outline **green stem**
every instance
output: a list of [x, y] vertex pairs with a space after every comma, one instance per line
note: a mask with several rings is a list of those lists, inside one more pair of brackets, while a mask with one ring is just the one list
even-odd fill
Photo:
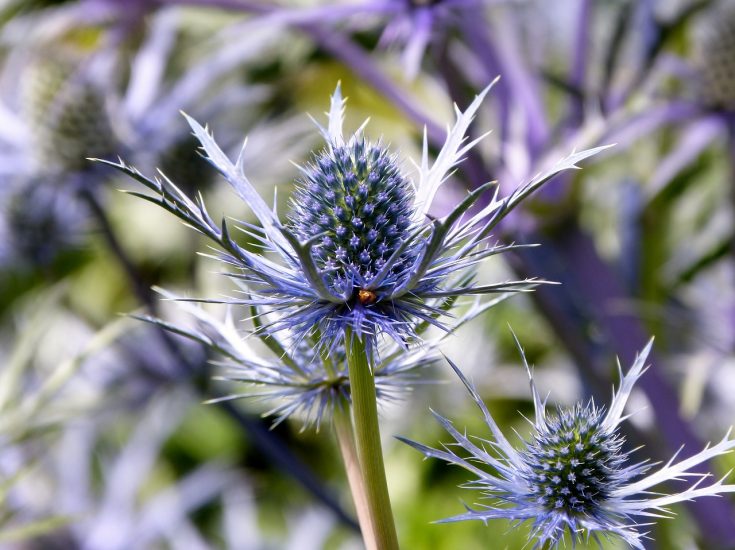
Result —
[[362, 473], [374, 537], [378, 550], [398, 550], [398, 545], [396, 532], [392, 514], [383, 460], [378, 421], [376, 392], [373, 374], [371, 370], [363, 341], [347, 329], [345, 333], [345, 345], [349, 374], [358, 457]]
[[342, 402], [334, 409], [333, 418], [335, 431], [357, 515], [361, 531], [367, 550], [376, 550], [378, 546], [374, 535], [364, 482], [362, 476], [355, 442], [355, 438], [349, 411], [349, 403]]

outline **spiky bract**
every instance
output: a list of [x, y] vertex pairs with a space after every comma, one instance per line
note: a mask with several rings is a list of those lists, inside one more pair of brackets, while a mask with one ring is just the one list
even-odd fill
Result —
[[[558, 547], [568, 537], [573, 544], [583, 539], [617, 535], [634, 548], [643, 550], [643, 538], [637, 518], [666, 516], [668, 512], [664, 507], [674, 503], [735, 491], [735, 485], [725, 485], [722, 480], [702, 486], [708, 476], [691, 472], [692, 468], [716, 456], [735, 450], [735, 440], [729, 438], [730, 431], [721, 442], [689, 458], [675, 462], [676, 455], [666, 465], [647, 475], [654, 466], [647, 461], [631, 464], [619, 428], [626, 402], [635, 383], [645, 370], [644, 366], [651, 346], [650, 342], [636, 359], [630, 371], [624, 376], [608, 410], [596, 407], [592, 401], [585, 405], [579, 404], [568, 410], [558, 409], [556, 414], [547, 416], [545, 406], [537, 391], [520, 345], [521, 356], [529, 374], [535, 410], [531, 438], [518, 449], [511, 445], [499, 428], [475, 388], [453, 363], [453, 368], [471, 394], [482, 413], [492, 435], [491, 441], [469, 437], [455, 428], [449, 420], [435, 413], [436, 418], [454, 439], [452, 444], [436, 449], [403, 438], [399, 438], [424, 454], [463, 467], [476, 476], [465, 487], [482, 490], [485, 501], [467, 512], [442, 521], [509, 519], [517, 522], [532, 521], [531, 538], [535, 540], [535, 548]], [[668, 495], [649, 491], [653, 487], [666, 482], [692, 477], [697, 480], [680, 492]]]
[[[317, 353], [318, 344], [310, 337], [297, 342], [289, 339], [289, 335], [269, 335], [260, 331], [255, 334], [272, 353], [266, 354], [258, 351], [242, 338], [229, 314], [223, 322], [203, 309], [169, 292], [159, 289], [164, 297], [175, 301], [186, 312], [199, 322], [196, 328], [179, 323], [173, 324], [160, 319], [143, 316], [137, 317], [206, 345], [219, 359], [215, 364], [222, 368], [221, 379], [243, 384], [244, 390], [211, 400], [211, 402], [242, 398], [267, 402], [269, 407], [264, 414], [274, 418], [274, 425], [292, 417], [301, 422], [304, 429], [311, 427], [319, 428], [323, 421], [329, 420], [336, 408], [344, 407], [352, 400], [344, 346], [339, 346], [329, 354]], [[379, 359], [373, 367], [378, 403], [384, 403], [401, 398], [416, 384], [425, 380], [418, 371], [433, 364], [439, 359], [438, 346], [447, 334], [443, 334], [409, 351], [404, 350], [393, 341], [380, 348]], [[453, 319], [450, 327], [452, 331], [480, 315], [496, 303], [505, 299], [508, 295], [501, 295], [494, 300], [482, 302], [478, 300], [460, 317]], [[416, 328], [421, 332], [427, 325]]]
[[[306, 339], [293, 346], [287, 341], [279, 342], [286, 354], [270, 359], [254, 359], [252, 354], [248, 355], [237, 353], [215, 364], [224, 369], [219, 379], [247, 385], [244, 390], [211, 400], [210, 403], [242, 398], [266, 401], [271, 405], [263, 415], [273, 417], [276, 425], [291, 417], [302, 423], [302, 429], [314, 427], [318, 430], [324, 420], [330, 421], [335, 409], [347, 406], [351, 401], [350, 383], [344, 349], [340, 346], [326, 357], [313, 353], [317, 345], [312, 339]], [[410, 354], [398, 353], [387, 353], [388, 360], [378, 360], [373, 368], [377, 401], [384, 403], [399, 399], [409, 391], [412, 385], [419, 381], [417, 370], [435, 363], [439, 358], [434, 348]]]
[[158, 159], [160, 171], [164, 173], [182, 189], [186, 192], [197, 192], [207, 188], [214, 178], [209, 164], [197, 151], [197, 139], [192, 135], [188, 133], [176, 139], [172, 139], [170, 144], [160, 152]]
[[385, 334], [404, 346], [416, 339], [415, 327], [422, 321], [443, 327], [439, 317], [448, 313], [444, 305], [459, 296], [530, 290], [540, 282], [533, 279], [484, 285], [473, 284], [473, 267], [483, 259], [515, 247], [491, 244], [490, 232], [522, 199], [560, 171], [577, 167], [575, 163], [598, 152], [602, 147], [573, 154], [502, 199], [493, 197], [487, 206], [466, 220], [461, 218], [493, 184], [489, 183], [472, 192], [444, 218], [430, 221], [427, 216], [437, 191], [454, 168], [481, 137], [467, 144], [465, 134], [489, 87], [478, 96], [464, 113], [456, 109], [457, 120], [435, 162], [429, 165], [426, 137], [417, 181], [411, 182], [399, 169], [395, 160], [382, 145], [365, 142], [360, 129], [347, 141], [343, 137], [344, 102], [338, 87], [332, 98], [328, 126], [320, 129], [327, 146], [303, 172], [304, 177], [293, 199], [288, 223], [282, 223], [274, 210], [266, 204], [244, 174], [242, 153], [234, 165], [202, 126], [187, 118], [207, 157], [254, 212], [260, 225], [239, 222], [238, 226], [263, 246], [265, 253], [251, 252], [232, 239], [227, 223], [215, 224], [200, 197], [193, 201], [169, 180], [148, 179], [130, 166], [110, 163], [156, 192], [157, 197], [132, 193], [162, 206], [217, 243], [224, 251], [220, 259], [240, 270], [230, 274], [248, 296], [227, 302], [256, 306], [271, 316], [268, 324], [260, 329], [272, 334], [285, 330], [294, 335], [294, 341], [312, 337], [320, 348], [337, 349], [348, 328], [364, 340], [372, 360], [379, 335]]

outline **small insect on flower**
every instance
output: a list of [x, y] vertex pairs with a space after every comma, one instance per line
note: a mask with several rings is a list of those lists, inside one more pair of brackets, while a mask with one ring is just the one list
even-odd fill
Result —
[[369, 305], [373, 303], [377, 300], [377, 295], [373, 291], [365, 289], [360, 289], [358, 292], [358, 299], [362, 305]]
[[[327, 144], [301, 171], [286, 220], [283, 224], [274, 209], [267, 205], [244, 174], [243, 155], [233, 164], [202, 125], [187, 117], [209, 160], [257, 216], [260, 225], [237, 221], [237, 227], [261, 245], [263, 253], [247, 250], [232, 239], [227, 223], [216, 224], [207, 211], [201, 196], [191, 199], [167, 178], [150, 180], [125, 163], [108, 163], [155, 191], [157, 197], [133, 193], [168, 210], [196, 230], [213, 240], [223, 251], [219, 259], [238, 270], [230, 274], [247, 297], [228, 299], [227, 303], [255, 306], [270, 320], [259, 329], [272, 334], [285, 330], [291, 333], [295, 341], [316, 337], [318, 346], [333, 350], [341, 345], [348, 330], [364, 340], [369, 356], [373, 357], [378, 336], [385, 334], [404, 346], [418, 338], [414, 330], [418, 323], [427, 322], [446, 329], [437, 318], [448, 313], [446, 304], [463, 295], [482, 295], [530, 290], [542, 281], [532, 279], [483, 285], [473, 283], [474, 268], [484, 259], [517, 247], [492, 243], [489, 233], [524, 198], [560, 171], [576, 168], [576, 163], [604, 149], [600, 147], [572, 154], [500, 200], [493, 181], [478, 187], [441, 220], [427, 217], [438, 190], [465, 155], [483, 136], [467, 143], [465, 135], [491, 84], [462, 112], [456, 108], [457, 119], [434, 163], [430, 164], [426, 134], [416, 182], [400, 171], [398, 160], [382, 142], [369, 143], [359, 128], [348, 140], [343, 137], [344, 102], [339, 85], [332, 97], [327, 127], [318, 126]], [[488, 205], [472, 216], [464, 216], [484, 192], [494, 187], [496, 191]]]
[[[647, 461], [629, 464], [630, 451], [623, 451], [625, 441], [618, 428], [624, 418], [623, 411], [634, 384], [646, 370], [644, 365], [651, 348], [651, 341], [638, 356], [629, 372], [621, 377], [620, 387], [614, 395], [609, 410], [598, 407], [591, 401], [547, 416], [545, 402], [540, 398], [520, 344], [516, 342], [529, 375], [535, 411], [532, 434], [521, 449], [513, 447], [501, 431], [474, 387], [454, 364], [450, 363], [480, 409], [493, 438], [483, 446], [483, 439], [469, 437], [456, 429], [449, 420], [434, 412], [434, 416], [456, 441], [439, 450], [403, 438], [399, 439], [423, 453], [427, 457], [437, 458], [466, 469], [477, 477], [464, 486], [481, 490], [487, 503], [478, 504], [478, 509], [467, 508], [466, 513], [442, 521], [482, 520], [503, 519], [532, 522], [531, 538], [536, 540], [534, 548], [556, 548], [568, 537], [574, 543], [591, 537], [599, 540], [600, 536], [617, 535], [632, 547], [643, 550], [641, 527], [635, 517], [664, 517], [669, 513], [664, 507], [679, 502], [735, 491], [735, 485], [724, 485], [724, 478], [709, 485], [701, 486], [708, 476], [690, 471], [697, 465], [735, 449], [735, 440], [730, 438], [730, 432], [718, 443], [689, 458], [675, 462], [676, 455], [666, 465], [647, 475], [654, 465]], [[697, 478], [685, 490], [673, 494], [650, 492], [652, 488], [667, 481]], [[457, 454], [453, 447], [461, 447], [467, 454]]]

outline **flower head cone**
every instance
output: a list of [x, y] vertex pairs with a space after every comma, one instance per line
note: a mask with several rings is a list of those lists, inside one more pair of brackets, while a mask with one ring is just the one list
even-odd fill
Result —
[[212, 220], [201, 198], [191, 199], [167, 178], [151, 180], [123, 163], [112, 164], [156, 192], [156, 196], [132, 193], [164, 207], [223, 248], [220, 260], [237, 268], [230, 276], [239, 284], [245, 296], [227, 302], [255, 306], [270, 319], [258, 329], [271, 334], [288, 330], [296, 341], [313, 336], [320, 347], [335, 350], [349, 330], [363, 340], [372, 357], [378, 336], [387, 335], [404, 346], [416, 339], [415, 326], [423, 321], [442, 327], [440, 318], [448, 313], [446, 305], [458, 297], [529, 290], [540, 281], [528, 280], [481, 285], [473, 282], [473, 267], [485, 258], [514, 248], [490, 242], [491, 231], [521, 200], [560, 171], [577, 167], [575, 163], [598, 152], [602, 147], [570, 155], [505, 198], [494, 196], [488, 205], [472, 216], [465, 214], [494, 183], [487, 183], [471, 193], [447, 215], [439, 220], [427, 217], [435, 195], [457, 164], [481, 138], [468, 142], [465, 134], [490, 86], [476, 98], [464, 113], [456, 109], [457, 121], [448, 131], [446, 142], [433, 163], [429, 163], [427, 139], [415, 181], [403, 174], [395, 158], [382, 143], [369, 143], [359, 130], [346, 140], [343, 135], [344, 102], [338, 86], [331, 100], [327, 127], [319, 127], [327, 145], [304, 168], [285, 221], [264, 201], [245, 175], [242, 155], [233, 164], [202, 125], [187, 117], [207, 157], [254, 213], [260, 224], [237, 222], [237, 227], [261, 244], [262, 251], [250, 251], [232, 239], [229, 224]]
[[[630, 451], [624, 451], [624, 439], [619, 430], [625, 406], [634, 384], [645, 371], [644, 365], [651, 347], [651, 342], [638, 356], [629, 372], [624, 376], [608, 410], [597, 407], [592, 401], [547, 415], [545, 403], [539, 396], [521, 348], [521, 354], [529, 374], [535, 410], [532, 433], [521, 448], [514, 447], [500, 430], [475, 388], [453, 363], [453, 368], [469, 391], [483, 415], [492, 435], [492, 440], [469, 437], [456, 429], [449, 420], [435, 413], [435, 417], [455, 440], [439, 450], [400, 437], [423, 454], [464, 468], [477, 477], [464, 486], [483, 492], [483, 502], [463, 514], [443, 521], [508, 519], [519, 523], [532, 522], [531, 538], [536, 540], [534, 548], [557, 547], [569, 538], [573, 544], [583, 539], [617, 536], [636, 549], [644, 549], [641, 518], [664, 517], [670, 514], [665, 507], [678, 502], [735, 491], [735, 485], [726, 485], [720, 480], [706, 485], [707, 475], [691, 472], [694, 467], [712, 458], [735, 450], [735, 440], [729, 438], [729, 433], [717, 444], [677, 463], [675, 455], [665, 466], [655, 468], [650, 462], [630, 463]], [[664, 483], [683, 479], [696, 479], [681, 492], [666, 494], [651, 489]]]

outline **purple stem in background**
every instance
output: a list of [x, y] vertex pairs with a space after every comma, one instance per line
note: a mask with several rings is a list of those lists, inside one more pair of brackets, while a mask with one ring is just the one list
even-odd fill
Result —
[[270, 24], [295, 25], [314, 23], [338, 22], [366, 14], [380, 14], [386, 16], [402, 10], [400, 4], [387, 0], [364, 0], [360, 3], [323, 5], [317, 5], [310, 7], [293, 7], [273, 3], [253, 2], [249, 0], [136, 0], [146, 2], [154, 2], [160, 5], [174, 5], [206, 7], [270, 16], [263, 22]]
[[239, 11], [250, 12], [260, 14], [267, 13], [282, 7], [274, 4], [269, 5], [259, 1], [245, 0], [151, 0], [156, 4], [163, 6], [168, 5], [186, 5], [200, 7], [207, 7]]
[[[730, 179], [730, 191], [731, 207], [735, 212], [735, 111], [727, 111], [722, 114], [723, 121], [727, 128], [727, 137], [728, 135], [727, 146], [729, 155]], [[730, 251], [732, 260], [735, 261], [735, 234], [731, 240]], [[733, 332], [735, 332], [735, 308], [728, 317], [732, 327]]]
[[[586, 90], [585, 83], [587, 73], [588, 57], [590, 46], [589, 38], [593, 7], [591, 0], [578, 0], [578, 11], [576, 21], [576, 31], [571, 54], [572, 64], [569, 77], [571, 86], [578, 90]], [[584, 115], [584, 97], [570, 94], [570, 113], [568, 125], [575, 129], [582, 123]]]
[[438, 144], [443, 144], [447, 134], [445, 130], [420, 110], [415, 107], [409, 96], [402, 91], [393, 81], [382, 72], [364, 50], [342, 34], [332, 29], [327, 30], [317, 25], [297, 25], [307, 33], [325, 50], [344, 63], [358, 76], [367, 82], [389, 100], [413, 122], [417, 125], [426, 127], [428, 136], [431, 141]]
[[[366, 52], [343, 34], [332, 28], [326, 29], [320, 25], [312, 23], [294, 23], [293, 26], [308, 34], [316, 43], [335, 58], [340, 60], [359, 77], [369, 83], [408, 117], [416, 125], [426, 127], [427, 133], [431, 141], [442, 144], [446, 137], [446, 131], [413, 104], [408, 96], [387, 76], [382, 72]], [[205, 6], [233, 9], [264, 15], [274, 12], [282, 7], [275, 5], [268, 5], [258, 2], [234, 0], [157, 0], [163, 4], [179, 4]]]
[[[599, 345], [594, 345], [586, 335], [590, 326], [589, 318], [585, 313], [587, 303], [577, 293], [569, 292], [566, 284], [552, 287], [542, 285], [529, 295], [536, 305], [563, 347], [576, 363], [584, 385], [591, 390], [593, 396], [603, 402], [608, 398], [610, 390], [609, 377], [600, 375], [602, 369], [595, 366], [605, 359], [605, 353]], [[543, 245], [530, 251], [521, 249], [508, 256], [509, 262], [514, 271], [523, 278], [540, 277], [549, 280], [561, 281], [558, 273], [564, 269], [558, 257], [548, 245], [534, 235], [528, 242], [539, 243]]]
[[420, 71], [423, 58], [427, 47], [430, 42], [432, 32], [434, 25], [434, 9], [424, 7], [415, 10], [413, 18], [413, 26], [412, 35], [405, 45], [402, 60], [404, 67], [405, 76], [410, 80], [414, 80]]
[[618, 126], [609, 127], [599, 142], [620, 143], [625, 147], [646, 136], [665, 125], [691, 120], [702, 115], [701, 107], [691, 102], [677, 101], [672, 101], [667, 103], [652, 105], [650, 109], [632, 118], [626, 119]]
[[621, 107], [639, 87], [642, 81], [648, 74], [651, 61], [651, 53], [654, 49], [660, 37], [660, 29], [655, 19], [654, 4], [652, 0], [640, 0], [632, 4], [635, 10], [634, 19], [634, 26], [641, 31], [640, 35], [641, 47], [637, 48], [638, 58], [628, 61], [627, 71], [628, 77], [627, 82], [622, 84], [619, 90], [609, 89], [605, 101], [606, 109], [612, 111]]
[[507, 86], [507, 94], [518, 102], [518, 106], [525, 117], [527, 148], [533, 158], [540, 154], [549, 137], [549, 130], [540, 96], [537, 83], [531, 76], [519, 54], [519, 46], [512, 31], [505, 29], [498, 32], [498, 25], [493, 26], [487, 21], [483, 12], [479, 10], [468, 11], [462, 19], [462, 28], [471, 43], [481, 62], [485, 63], [490, 74], [494, 71], [503, 76], [499, 84]]
[[[728, 147], [730, 166], [730, 191], [731, 207], [735, 212], [735, 111], [723, 113], [722, 117], [728, 132]], [[735, 303], [731, 303], [725, 315], [726, 322], [730, 325], [731, 332], [735, 335]], [[731, 261], [735, 261], [735, 234], [730, 242], [730, 247]], [[735, 354], [735, 340], [728, 351], [732, 354]]]
[[[487, 41], [487, 36], [481, 26], [477, 25], [473, 13], [463, 13], [461, 22], [464, 38], [480, 62], [485, 68], [485, 80], [489, 82], [501, 73], [501, 66], [494, 49]], [[501, 143], [505, 143], [509, 138], [509, 119], [511, 111], [511, 91], [507, 82], [501, 77], [493, 91], [500, 105], [499, 114], [499, 134]], [[460, 82], [447, 82], [447, 87], [460, 87]], [[450, 88], [450, 93], [456, 101], [457, 99]]]
[[720, 116], [714, 115], [704, 115], [694, 119], [690, 124], [681, 124], [682, 132], [679, 141], [669, 153], [659, 162], [655, 172], [651, 177], [648, 184], [649, 194], [652, 200], [665, 191], [670, 183], [707, 148], [711, 146], [715, 140], [721, 138], [726, 129], [726, 125]]
[[661, 29], [656, 19], [655, 6], [654, 0], [639, 0], [637, 7], [636, 19], [638, 23], [636, 27], [642, 30], [641, 37], [644, 46], [638, 50], [643, 54], [642, 58], [638, 60], [639, 64], [638, 70], [639, 74], [646, 72], [650, 59], [651, 54], [656, 48], [661, 36]]

